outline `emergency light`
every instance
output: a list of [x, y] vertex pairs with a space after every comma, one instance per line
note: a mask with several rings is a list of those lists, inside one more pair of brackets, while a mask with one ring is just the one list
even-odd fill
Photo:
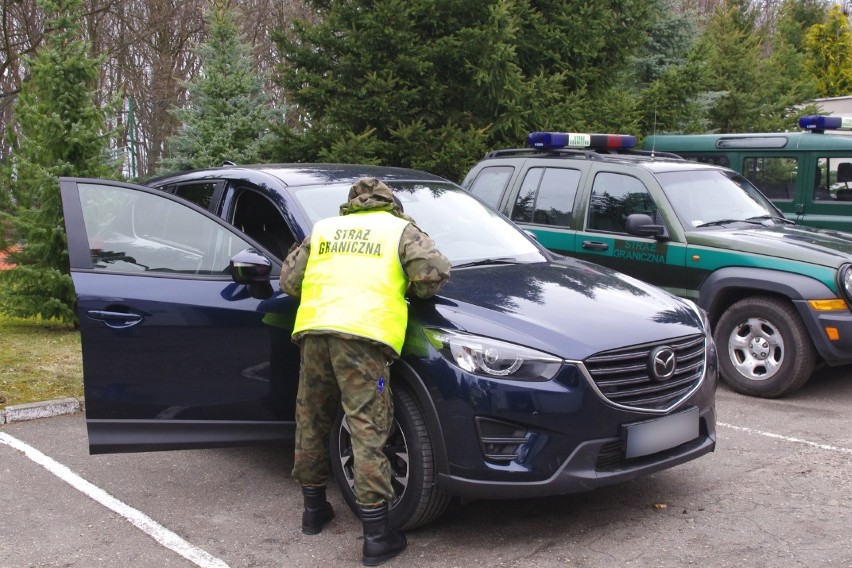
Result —
[[825, 116], [817, 115], [812, 115], [799, 118], [799, 126], [807, 130], [829, 130], [852, 129], [852, 117]]
[[629, 149], [637, 146], [637, 137], [629, 135], [602, 134], [567, 133], [561, 132], [533, 132], [528, 134], [527, 146], [538, 149], [559, 149], [563, 148], [580, 149]]

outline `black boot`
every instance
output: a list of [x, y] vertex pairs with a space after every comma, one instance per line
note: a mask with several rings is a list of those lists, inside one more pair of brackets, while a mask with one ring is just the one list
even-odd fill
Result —
[[302, 532], [307, 535], [314, 535], [321, 532], [325, 524], [332, 520], [334, 516], [334, 512], [331, 506], [326, 500], [326, 487], [313, 487], [303, 486], [302, 490], [304, 498], [304, 510], [302, 518]]
[[390, 527], [388, 521], [388, 507], [386, 503], [377, 508], [366, 508], [359, 506], [359, 510], [363, 525], [364, 536], [363, 551], [363, 565], [368, 566], [376, 566], [395, 557], [406, 548], [407, 540], [403, 532]]

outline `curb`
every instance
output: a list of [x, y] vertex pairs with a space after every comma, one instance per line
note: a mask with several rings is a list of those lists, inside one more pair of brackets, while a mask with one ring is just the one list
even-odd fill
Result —
[[84, 399], [65, 398], [50, 401], [12, 405], [0, 411], [0, 424], [32, 420], [79, 412], [84, 411]]

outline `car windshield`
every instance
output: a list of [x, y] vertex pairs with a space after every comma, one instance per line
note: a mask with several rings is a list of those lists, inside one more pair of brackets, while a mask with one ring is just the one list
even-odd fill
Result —
[[[403, 205], [404, 211], [416, 221], [417, 225], [432, 237], [441, 251], [455, 266], [482, 261], [532, 263], [545, 261], [545, 257], [540, 249], [519, 230], [498, 213], [488, 208], [460, 188], [452, 185], [433, 182], [418, 182], [394, 183], [389, 184]], [[339, 214], [339, 206], [346, 201], [350, 185], [335, 185], [318, 187], [292, 188], [296, 200], [312, 224], [321, 219]]]
[[696, 170], [659, 173], [657, 177], [680, 220], [685, 227], [693, 228], [710, 227], [727, 224], [742, 223], [784, 223], [783, 214], [749, 182], [743, 177], [735, 173], [718, 170]]

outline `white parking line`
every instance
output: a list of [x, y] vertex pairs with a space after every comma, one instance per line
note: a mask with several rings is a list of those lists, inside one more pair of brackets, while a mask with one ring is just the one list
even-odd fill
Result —
[[7, 445], [25, 454], [28, 458], [97, 502], [123, 517], [163, 546], [172, 550], [202, 568], [229, 568], [226, 563], [203, 550], [189, 543], [173, 532], [167, 529], [143, 513], [125, 504], [98, 487], [75, 474], [70, 469], [16, 438], [0, 432], [0, 443]]
[[739, 431], [764, 436], [789, 442], [802, 444], [828, 451], [844, 454], [848, 454], [852, 455], [852, 449], [823, 444], [810, 441], [798, 438], [786, 436], [734, 425], [722, 422], [717, 422], [717, 425]]

